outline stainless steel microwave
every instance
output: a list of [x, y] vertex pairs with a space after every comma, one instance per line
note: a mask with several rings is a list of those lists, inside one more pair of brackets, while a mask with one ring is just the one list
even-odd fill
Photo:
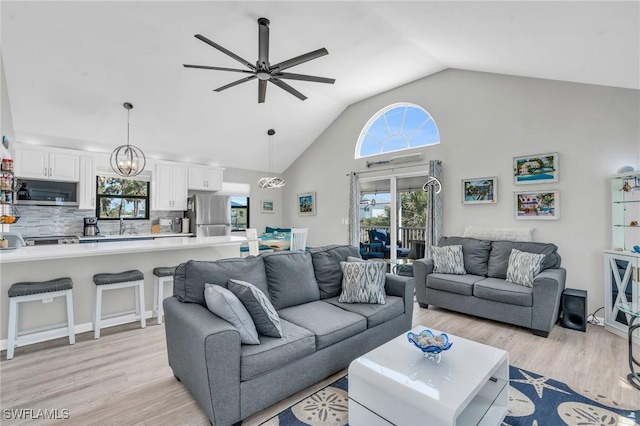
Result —
[[15, 204], [20, 205], [59, 206], [78, 206], [78, 182], [63, 182], [43, 180], [19, 179], [18, 191], [15, 197]]

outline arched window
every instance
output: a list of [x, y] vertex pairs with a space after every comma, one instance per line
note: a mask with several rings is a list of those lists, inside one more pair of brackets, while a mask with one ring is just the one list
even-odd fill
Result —
[[356, 145], [355, 158], [360, 158], [436, 144], [440, 143], [439, 133], [435, 122], [428, 112], [415, 104], [405, 103], [397, 103], [386, 107], [374, 115], [363, 128]]

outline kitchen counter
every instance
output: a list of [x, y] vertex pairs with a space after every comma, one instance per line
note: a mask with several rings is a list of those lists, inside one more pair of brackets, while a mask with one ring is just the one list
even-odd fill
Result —
[[143, 239], [168, 238], [181, 237], [190, 237], [194, 235], [191, 233], [156, 233], [134, 234], [124, 233], [126, 234], [115, 234], [113, 235], [107, 234], [96, 236], [80, 236], [79, 239], [81, 244], [85, 241], [95, 241], [104, 242], [114, 240], [120, 240], [124, 239], [128, 240]]
[[[240, 245], [246, 241], [246, 237], [232, 236], [213, 237], [189, 237], [159, 238], [152, 240], [110, 242], [22, 247], [18, 249], [0, 252], [0, 312], [9, 312], [8, 289], [13, 283], [25, 281], [42, 281], [69, 276], [73, 282], [73, 302], [77, 333], [92, 331], [92, 312], [94, 287], [93, 278], [95, 274], [108, 272], [115, 273], [135, 269], [144, 273], [146, 317], [151, 317], [151, 312], [154, 282], [152, 270], [156, 267], [173, 267], [189, 260], [207, 261], [240, 256]], [[64, 298], [55, 298], [52, 303], [30, 302], [20, 307], [20, 329], [30, 329], [65, 322]], [[134, 309], [133, 293], [124, 289], [111, 292], [103, 301], [103, 312], [107, 314]], [[7, 321], [1, 321], [0, 349], [6, 349]], [[171, 295], [171, 286], [167, 284], [164, 294]], [[148, 325], [155, 325], [155, 318]]]

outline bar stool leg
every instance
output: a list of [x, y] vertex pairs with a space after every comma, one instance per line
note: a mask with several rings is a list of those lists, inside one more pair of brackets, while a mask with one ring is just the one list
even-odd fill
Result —
[[18, 312], [17, 303], [15, 298], [10, 298], [9, 321], [8, 328], [7, 351], [7, 360], [12, 359], [14, 355], [15, 343], [17, 332], [17, 320]]
[[74, 320], [73, 301], [72, 290], [67, 290], [66, 298], [67, 308], [67, 317], [69, 337], [69, 342], [71, 345], [75, 344], [75, 324]]
[[140, 280], [136, 288], [137, 288], [136, 294], [137, 296], [136, 301], [138, 304], [137, 310], [139, 310], [140, 314], [141, 324], [141, 328], [146, 328], [146, 318], [144, 306], [144, 281]]
[[94, 313], [95, 311], [94, 322], [94, 339], [98, 339], [100, 337], [101, 321], [101, 312], [102, 294], [102, 290], [99, 286], [95, 286], [95, 308]]
[[159, 289], [159, 285], [160, 285], [158, 276], [155, 275], [153, 276], [154, 280], [154, 290], [153, 294], [152, 311], [152, 315], [155, 315], [158, 319], [158, 324], [161, 324], [160, 311], [160, 307], [158, 301], [159, 301], [159, 297], [158, 293]]
[[158, 311], [158, 324], [162, 324], [163, 322], [163, 308], [162, 304], [164, 299], [164, 290], [165, 280], [163, 279], [159, 279], [158, 288], [158, 297], [157, 301]]

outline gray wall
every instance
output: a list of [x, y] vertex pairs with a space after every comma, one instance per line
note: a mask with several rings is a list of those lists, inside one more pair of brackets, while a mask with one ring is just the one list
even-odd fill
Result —
[[0, 137], [4, 135], [8, 136], [11, 142], [15, 142], [15, 136], [9, 99], [2, 56], [1, 51], [0, 52], [0, 122], [1, 126], [0, 130], [1, 134]]
[[[534, 241], [556, 243], [568, 272], [567, 287], [589, 290], [589, 313], [604, 305], [603, 268], [603, 251], [611, 246], [609, 177], [622, 165], [640, 166], [640, 91], [607, 87], [457, 70], [446, 70], [439, 73], [357, 103], [346, 109], [283, 175], [287, 183], [283, 193], [285, 209], [282, 221], [287, 225], [310, 228], [308, 246], [347, 242], [347, 227], [342, 220], [348, 216], [348, 171], [366, 171], [365, 160], [354, 160], [355, 145], [361, 129], [373, 115], [387, 105], [398, 102], [412, 102], [425, 108], [436, 119], [442, 144], [415, 150], [424, 154], [424, 162], [437, 158], [443, 161], [444, 235], [461, 235], [465, 226], [470, 224], [509, 227], [535, 227]], [[513, 186], [512, 159], [516, 156], [546, 152], [559, 152], [560, 176], [558, 183]], [[531, 189], [559, 189], [560, 219], [556, 221], [514, 220], [513, 192]], [[498, 203], [491, 205], [461, 205], [461, 179], [486, 176], [498, 176]], [[297, 216], [295, 201], [297, 192], [317, 191], [317, 216]], [[399, 173], [427, 169], [422, 165], [395, 171]]]

